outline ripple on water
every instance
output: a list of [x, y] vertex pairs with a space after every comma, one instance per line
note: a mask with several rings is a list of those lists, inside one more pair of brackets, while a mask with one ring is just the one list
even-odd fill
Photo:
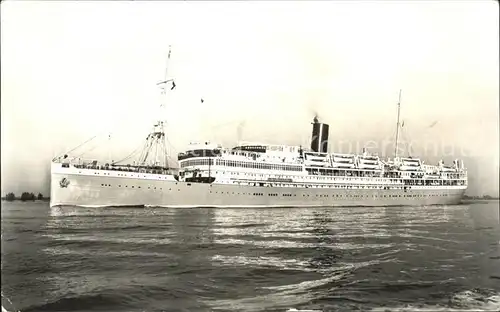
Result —
[[179, 310], [194, 311], [321, 311], [435, 311], [498, 310], [499, 292], [495, 277], [500, 276], [498, 264], [500, 229], [497, 219], [487, 214], [489, 206], [417, 207], [363, 207], [343, 209], [154, 209], [146, 208], [80, 209], [70, 208], [42, 211], [25, 206], [10, 212], [2, 204], [2, 296], [5, 292], [14, 304], [4, 307], [11, 311], [143, 311]]

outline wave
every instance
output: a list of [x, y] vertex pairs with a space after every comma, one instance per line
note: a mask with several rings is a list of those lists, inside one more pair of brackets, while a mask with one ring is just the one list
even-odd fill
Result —
[[479, 289], [473, 289], [460, 292], [452, 296], [447, 303], [430, 305], [428, 304], [410, 304], [402, 306], [386, 307], [377, 307], [372, 309], [371, 311], [390, 312], [407, 312], [446, 311], [455, 311], [459, 312], [472, 311], [500, 311], [500, 293], [497, 292]]
[[118, 306], [126, 306], [127, 298], [122, 298], [125, 296], [98, 294], [90, 294], [86, 295], [82, 295], [75, 297], [68, 297], [59, 299], [55, 301], [29, 307], [23, 310], [23, 312], [38, 311], [69, 311], [77, 309], [82, 310], [92, 310], [97, 307], [100, 309], [107, 308], [114, 309]]
[[238, 245], [250, 245], [267, 248], [267, 249], [278, 248], [302, 248], [306, 249], [311, 248], [317, 248], [319, 247], [337, 250], [347, 250], [370, 249], [375, 249], [390, 248], [394, 246], [394, 243], [380, 244], [368, 244], [362, 243], [359, 244], [347, 242], [345, 243], [330, 243], [326, 242], [316, 243], [318, 242], [312, 243], [300, 242], [293, 240], [271, 240], [261, 241], [253, 240], [253, 241], [241, 239], [233, 239], [228, 238], [216, 240], [218, 244], [231, 245], [231, 246]]
[[115, 237], [115, 238], [103, 235], [77, 235], [55, 234], [46, 234], [45, 237], [52, 239], [52, 245], [57, 246], [61, 245], [62, 243], [69, 244], [71, 243], [79, 245], [81, 247], [83, 243], [95, 242], [104, 243], [125, 244], [129, 243], [136, 244], [167, 245], [172, 244], [172, 239], [166, 238], [156, 238], [152, 237], [148, 238], [124, 237]]
[[[481, 289], [474, 289], [460, 292], [453, 295], [449, 298], [447, 303], [441, 304], [410, 304], [395, 306], [374, 307], [367, 311], [378, 312], [423, 312], [446, 311], [454, 312], [491, 311], [500, 311], [500, 293], [493, 291]], [[307, 305], [301, 305], [301, 307], [292, 307], [285, 311], [288, 312], [323, 312], [330, 311], [331, 308], [336, 310], [340, 307], [330, 307], [323, 309], [318, 309], [315, 307], [307, 307]], [[364, 307], [362, 310], [366, 310]]]
[[[12, 307], [14, 306], [10, 299], [4, 295], [3, 290], [1, 293], [2, 302], [4, 298], [5, 299], [9, 305], [8, 306]], [[13, 309], [9, 310], [7, 310], [3, 305], [3, 301], [2, 303], [2, 307], [1, 305], [2, 311], [3, 312], [21, 312], [19, 311], [14, 311]]]

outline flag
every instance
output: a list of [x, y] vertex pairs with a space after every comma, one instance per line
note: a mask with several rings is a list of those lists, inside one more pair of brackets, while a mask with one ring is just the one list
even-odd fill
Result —
[[173, 90], [176, 86], [175, 81], [172, 80], [172, 85], [171, 90]]

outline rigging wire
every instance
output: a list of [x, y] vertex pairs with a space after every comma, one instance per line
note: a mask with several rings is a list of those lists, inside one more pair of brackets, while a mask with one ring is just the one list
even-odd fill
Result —
[[129, 154], [129, 155], [122, 159], [114, 162], [111, 164], [117, 164], [123, 161], [128, 159], [132, 156], [137, 153], [137, 152], [141, 147], [142, 146], [138, 146], [134, 151]]
[[149, 143], [149, 134], [146, 138], [146, 142], [143, 145], [143, 149], [142, 147], [141, 154], [139, 156], [139, 161], [138, 159], [139, 164], [142, 164], [142, 161], [144, 157], [144, 155], [146, 151], [146, 149]]
[[[400, 131], [402, 135], [404, 138], [406, 148], [406, 152], [408, 156], [409, 157], [413, 157], [411, 156], [412, 154], [411, 139], [409, 134], [407, 130], [402, 126]], [[404, 120], [403, 123], [404, 125]]]
[[79, 158], [85, 154], [92, 151], [97, 148], [98, 145], [95, 146], [89, 150], [87, 150], [80, 154], [75, 157], [75, 158]]
[[[155, 148], [153, 161], [153, 165], [156, 166], [156, 162], [158, 154], [158, 144], [155, 144]], [[155, 137], [153, 140], [157, 141], [157, 138]], [[156, 136], [156, 134], [154, 135]]]
[[163, 144], [165, 160], [165, 167], [170, 167], [169, 156], [168, 150], [169, 152], [169, 150], [167, 146], [166, 136], [164, 133], [163, 140]]
[[[111, 133], [111, 131], [102, 131], [98, 133], [85, 141], [77, 146], [68, 151], [67, 151], [64, 153], [62, 155], [66, 155], [71, 153], [83, 146], [90, 142], [96, 138], [104, 134], [104, 133], [108, 133], [109, 137]], [[54, 161], [59, 157], [61, 156], [61, 154], [53, 158], [53, 162]], [[85, 151], [84, 153], [86, 153]]]
[[[102, 142], [98, 142], [95, 146], [90, 149], [84, 151], [80, 154], [74, 157], [77, 158], [78, 158], [82, 156], [87, 153], [92, 151], [102, 144]], [[96, 135], [95, 137], [97, 137]]]
[[147, 142], [148, 145], [145, 148], [145, 154], [143, 158], [141, 160], [141, 164], [145, 166], [147, 158], [151, 152], [152, 146], [153, 144], [153, 140], [149, 141], [151, 142]]
[[[117, 164], [126, 160], [130, 158], [134, 155], [141, 149], [142, 149], [141, 153], [139, 157], [139, 162], [142, 158], [142, 156], [146, 147], [148, 143], [148, 141], [146, 141], [146, 143], [139, 144], [135, 150], [130, 153], [130, 154], [123, 158], [119, 160], [112, 163], [113, 164]], [[149, 139], [149, 136], [148, 137]]]
[[[71, 150], [64, 153], [62, 154], [65, 155], [66, 155], [74, 151], [80, 147], [91, 141], [96, 138], [99, 134], [97, 135], [95, 135], [89, 139], [72, 149]], [[54, 156], [53, 161], [57, 158], [61, 156], [59, 155], [55, 157]]]

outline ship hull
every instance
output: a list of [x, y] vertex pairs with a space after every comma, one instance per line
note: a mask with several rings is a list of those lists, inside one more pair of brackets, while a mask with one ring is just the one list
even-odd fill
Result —
[[203, 183], [192, 183], [175, 181], [172, 176], [164, 177], [159, 176], [155, 177], [137, 175], [128, 177], [114, 176], [107, 176], [105, 171], [82, 174], [69, 170], [62, 170], [52, 172], [51, 181], [51, 206], [63, 206], [67, 205], [86, 207], [130, 206], [146, 206], [180, 208], [209, 207], [229, 208], [246, 207], [313, 207], [336, 206], [410, 206], [433, 205], [448, 205], [460, 203], [465, 190], [465, 186], [429, 187], [413, 187], [409, 190], [395, 189], [342, 189], [331, 187], [263, 187], [233, 184]]

